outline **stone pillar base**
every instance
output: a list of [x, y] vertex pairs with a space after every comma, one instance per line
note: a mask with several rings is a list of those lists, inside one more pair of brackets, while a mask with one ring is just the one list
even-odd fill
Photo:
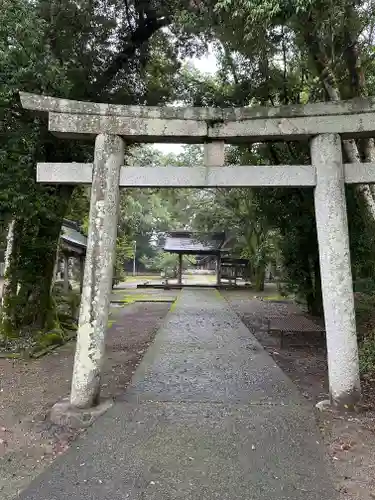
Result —
[[61, 426], [65, 426], [77, 429], [81, 429], [90, 427], [94, 421], [106, 412], [113, 404], [113, 400], [110, 399], [102, 401], [99, 405], [89, 408], [83, 409], [72, 406], [69, 398], [64, 398], [53, 406], [50, 412], [50, 420], [54, 423]]
[[327, 400], [323, 400], [315, 404], [316, 409], [323, 412], [323, 411], [327, 411], [332, 409], [331, 401], [328, 398]]

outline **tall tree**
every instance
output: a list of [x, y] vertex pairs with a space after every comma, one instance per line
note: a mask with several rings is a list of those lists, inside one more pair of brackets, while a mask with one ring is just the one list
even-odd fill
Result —
[[179, 64], [178, 55], [182, 48], [179, 43], [173, 44], [170, 36], [160, 30], [174, 21], [176, 3], [160, 2], [101, 0], [90, 2], [66, 0], [45, 1], [41, 0], [31, 3], [27, 0], [5, 1], [0, 13], [0, 55], [2, 66], [0, 97], [3, 139], [0, 152], [2, 161], [1, 178], [1, 217], [5, 225], [13, 221], [9, 265], [7, 269], [7, 287], [4, 300], [2, 330], [9, 333], [48, 326], [51, 308], [50, 291], [57, 245], [62, 219], [67, 210], [73, 190], [72, 186], [58, 187], [43, 187], [35, 184], [35, 166], [37, 161], [86, 161], [92, 159], [92, 147], [86, 147], [79, 143], [61, 141], [50, 135], [43, 120], [20, 108], [18, 97], [19, 90], [84, 100], [93, 99], [121, 103], [160, 103], [174, 98]]

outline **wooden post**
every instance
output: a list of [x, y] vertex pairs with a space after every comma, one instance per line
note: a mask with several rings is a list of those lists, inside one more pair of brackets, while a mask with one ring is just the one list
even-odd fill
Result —
[[85, 256], [83, 255], [81, 255], [79, 259], [79, 263], [80, 281], [80, 294], [82, 294], [83, 286], [84, 272], [85, 260]]
[[64, 251], [63, 255], [64, 267], [63, 273], [64, 279], [63, 288], [65, 293], [68, 293], [69, 291], [69, 271], [68, 266], [69, 260], [67, 255]]
[[180, 252], [179, 256], [179, 260], [178, 275], [178, 284], [181, 285], [182, 285], [182, 268], [183, 256]]
[[217, 285], [220, 286], [221, 282], [221, 257], [220, 252], [217, 256], [216, 273], [217, 280]]

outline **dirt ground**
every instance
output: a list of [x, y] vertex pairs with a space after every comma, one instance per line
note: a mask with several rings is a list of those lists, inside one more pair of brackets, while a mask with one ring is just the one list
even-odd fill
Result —
[[[49, 409], [56, 401], [69, 394], [75, 345], [72, 341], [40, 359], [28, 361], [0, 359], [0, 500], [10, 500], [59, 455], [67, 449], [78, 433], [72, 429], [58, 427], [51, 423], [47, 417]], [[102, 396], [114, 398], [124, 391], [143, 356], [171, 306], [170, 302], [147, 302], [112, 308], [107, 339], [107, 353], [104, 370]]]
[[[320, 412], [316, 410], [316, 418], [332, 465], [333, 477], [343, 500], [375, 500], [375, 380], [366, 382], [363, 388], [364, 396], [363, 407], [359, 413], [349, 413], [345, 414], [328, 411]], [[267, 328], [259, 313], [267, 309], [268, 313], [276, 315], [301, 314], [301, 310], [294, 303], [289, 303], [254, 299], [254, 293], [249, 290], [221, 292], [249, 329], [282, 369], [293, 381], [312, 406], [318, 402], [328, 398], [328, 382], [326, 352], [323, 339], [318, 335], [286, 337], [284, 348], [280, 349], [280, 337], [267, 334]]]

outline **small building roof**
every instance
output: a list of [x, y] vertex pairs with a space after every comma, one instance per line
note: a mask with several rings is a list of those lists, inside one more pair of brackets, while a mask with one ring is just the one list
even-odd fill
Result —
[[61, 237], [63, 249], [67, 250], [73, 253], [84, 254], [86, 253], [87, 245], [87, 237], [81, 232], [77, 223], [66, 219], [64, 219], [61, 232]]
[[198, 233], [187, 231], [175, 231], [168, 234], [164, 247], [164, 251], [171, 253], [198, 255], [216, 255], [220, 253], [220, 249], [225, 240], [225, 233]]

